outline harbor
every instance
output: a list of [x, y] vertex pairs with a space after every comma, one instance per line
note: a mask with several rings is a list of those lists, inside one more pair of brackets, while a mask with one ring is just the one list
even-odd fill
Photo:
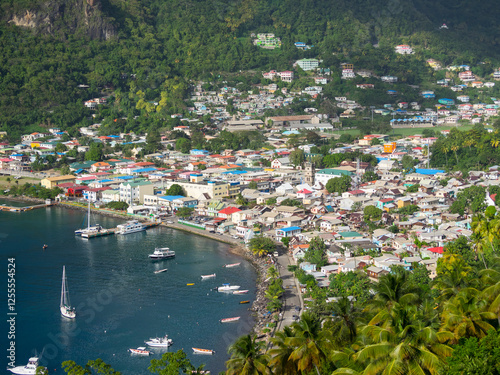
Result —
[[[87, 242], [74, 235], [74, 230], [80, 226], [83, 211], [69, 210], [57, 206], [44, 210], [33, 210], [20, 216], [0, 212], [0, 250], [3, 256], [16, 258], [18, 270], [16, 280], [19, 290], [17, 308], [22, 312], [23, 320], [18, 323], [16, 364], [25, 364], [30, 356], [45, 351], [40, 363], [48, 368], [50, 373], [59, 371], [62, 360], [72, 359], [83, 366], [88, 360], [100, 358], [125, 374], [145, 374], [150, 360], [131, 355], [127, 349], [141, 347], [148, 338], [167, 335], [174, 340], [168, 351], [184, 350], [194, 365], [206, 364], [206, 369], [215, 373], [224, 370], [224, 363], [228, 358], [227, 347], [241, 335], [249, 332], [255, 324], [248, 304], [239, 304], [243, 300], [255, 300], [256, 273], [253, 266], [230, 252], [228, 245], [157, 225], [145, 231], [125, 235], [105, 236]], [[65, 264], [72, 305], [76, 307], [76, 318], [68, 321], [61, 317], [59, 310], [61, 270]], [[251, 292], [243, 297], [211, 290], [225, 283], [237, 283]], [[165, 246], [175, 251], [176, 258], [157, 261], [148, 258], [155, 248]], [[104, 228], [115, 228], [124, 220], [98, 215], [98, 221]], [[192, 352], [192, 347], [215, 350], [217, 354], [210, 356], [198, 356]], [[240, 321], [230, 324], [218, 324], [219, 319], [241, 316]], [[153, 353], [149, 358], [158, 358], [167, 349], [147, 348]], [[209, 275], [216, 272], [216, 276], [200, 282], [200, 275]], [[239, 263], [240, 267], [226, 269], [223, 265]], [[30, 228], [30, 236], [23, 235], [26, 227]], [[45, 252], [41, 248], [42, 242], [49, 245]]]

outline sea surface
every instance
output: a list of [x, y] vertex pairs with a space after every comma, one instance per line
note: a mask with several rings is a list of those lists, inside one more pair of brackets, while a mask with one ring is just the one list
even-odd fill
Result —
[[[238, 337], [249, 332], [254, 323], [249, 308], [251, 304], [239, 304], [243, 300], [254, 300], [256, 290], [256, 272], [251, 264], [228, 251], [230, 246], [206, 238], [163, 227], [156, 227], [143, 232], [125, 235], [115, 235], [87, 240], [74, 236], [74, 230], [84, 225], [85, 211], [51, 207], [22, 213], [0, 212], [0, 249], [2, 273], [4, 277], [0, 300], [4, 316], [1, 334], [2, 350], [0, 364], [7, 364], [10, 341], [14, 341], [16, 365], [25, 365], [29, 357], [37, 353], [42, 355], [42, 364], [48, 367], [50, 373], [63, 373], [60, 363], [70, 359], [83, 366], [90, 360], [100, 358], [124, 374], [147, 374], [151, 358], [159, 359], [165, 349], [153, 349], [154, 356], [140, 357], [129, 354], [128, 349], [143, 346], [148, 338], [167, 334], [175, 341], [168, 351], [183, 349], [196, 367], [202, 364], [214, 374], [224, 370], [224, 362], [228, 359], [227, 348]], [[8, 340], [9, 331], [7, 291], [9, 258], [15, 263], [15, 340]], [[65, 264], [71, 303], [78, 310], [76, 319], [70, 320], [61, 316], [59, 310], [63, 264]], [[152, 261], [147, 257], [157, 247], [168, 247], [176, 252], [176, 258], [162, 261]], [[233, 295], [212, 290], [223, 283], [232, 283], [250, 291], [248, 295]], [[125, 220], [94, 215], [93, 219], [107, 228], [114, 227]], [[193, 354], [192, 347], [216, 350], [213, 356]], [[241, 316], [240, 322], [221, 324], [219, 319]], [[202, 281], [200, 275], [216, 273], [216, 278]], [[224, 268], [223, 264], [241, 262], [240, 267]], [[0, 204], [23, 205], [0, 200]], [[155, 270], [165, 268], [166, 272], [155, 274]], [[43, 244], [48, 244], [47, 250], [42, 249]]]

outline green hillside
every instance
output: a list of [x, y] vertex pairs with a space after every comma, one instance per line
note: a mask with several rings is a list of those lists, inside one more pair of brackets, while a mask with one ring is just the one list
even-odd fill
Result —
[[[445, 63], [476, 63], [483, 60], [489, 63], [488, 70], [494, 68], [499, 60], [498, 10], [493, 1], [485, 1], [478, 5], [471, 1], [452, 2], [445, 0], [433, 2], [426, 0], [380, 2], [355, 0], [316, 1], [286, 0], [201, 1], [193, 0], [81, 0], [73, 1], [1, 0], [2, 13], [0, 31], [0, 127], [16, 136], [42, 123], [67, 128], [83, 121], [88, 113], [82, 106], [82, 101], [91, 98], [104, 88], [122, 95], [119, 110], [132, 115], [134, 96], [140, 90], [144, 100], [160, 100], [162, 91], [170, 113], [181, 110], [189, 79], [208, 79], [216, 72], [237, 72], [241, 70], [289, 69], [294, 60], [305, 57], [321, 57], [325, 66], [333, 66], [344, 60], [351, 60], [359, 66], [384, 72], [395, 65], [392, 50], [396, 43], [410, 43], [418, 51], [414, 57], [421, 60], [432, 56]], [[251, 43], [250, 33], [272, 32], [282, 39], [282, 48], [272, 51], [260, 49]], [[316, 46], [308, 51], [300, 51], [292, 45], [298, 40]], [[418, 81], [419, 77], [409, 77], [408, 82]], [[81, 84], [91, 86], [87, 89], [77, 88]], [[449, 29], [439, 29], [445, 21]]]

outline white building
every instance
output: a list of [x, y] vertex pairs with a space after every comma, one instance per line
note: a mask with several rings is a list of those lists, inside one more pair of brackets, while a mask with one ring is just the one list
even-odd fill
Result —
[[408, 45], [399, 45], [395, 47], [395, 51], [396, 53], [405, 55], [408, 54], [413, 54], [414, 52], [412, 48]]
[[298, 60], [296, 63], [302, 70], [307, 71], [317, 69], [319, 65], [320, 61], [321, 60], [315, 59], [300, 59], [302, 60]]

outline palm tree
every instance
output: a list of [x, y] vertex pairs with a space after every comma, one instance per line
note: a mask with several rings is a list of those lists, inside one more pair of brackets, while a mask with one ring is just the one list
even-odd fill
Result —
[[274, 347], [268, 351], [271, 358], [269, 364], [274, 374], [290, 375], [294, 375], [298, 373], [297, 364], [290, 358], [294, 348], [286, 343], [288, 339], [294, 336], [292, 329], [287, 325], [283, 330], [276, 333], [275, 337], [271, 339]]
[[264, 346], [264, 342], [260, 341], [256, 341], [256, 338], [250, 335], [246, 335], [241, 337], [233, 344], [228, 349], [228, 353], [232, 356], [226, 363], [227, 370], [226, 375], [251, 375], [270, 374], [270, 370], [268, 366], [268, 355], [263, 353]]
[[419, 290], [417, 286], [410, 283], [408, 278], [409, 274], [407, 271], [403, 273], [388, 274], [381, 277], [380, 278], [378, 283], [374, 285], [375, 295], [374, 299], [369, 304], [369, 309], [376, 311], [386, 307], [390, 310], [394, 304], [402, 301], [411, 302], [416, 302], [420, 299], [418, 294]]
[[273, 266], [271, 266], [268, 270], [268, 277], [272, 278], [272, 279], [280, 277], [277, 269]]
[[333, 317], [326, 322], [325, 325], [331, 332], [337, 347], [342, 347], [347, 345], [345, 344], [352, 344], [355, 340], [357, 336], [358, 323], [361, 319], [361, 313], [347, 297], [343, 297], [333, 304], [332, 313]]
[[301, 317], [301, 321], [292, 323], [292, 328], [294, 336], [285, 338], [285, 343], [294, 348], [289, 358], [295, 362], [299, 371], [306, 372], [310, 371], [314, 368], [318, 375], [320, 375], [318, 368], [322, 361], [326, 359], [326, 354], [331, 347], [331, 338], [326, 330], [322, 330], [321, 326], [322, 322], [305, 312]]
[[500, 220], [493, 216], [491, 218], [481, 214], [478, 214], [473, 217], [471, 224], [471, 227], [474, 233], [476, 233], [485, 240], [487, 240], [493, 250], [496, 251], [493, 242], [499, 238]]
[[459, 148], [460, 147], [456, 144], [452, 146], [451, 149], [454, 153], [456, 158], [457, 164], [458, 166], [458, 157], [456, 152]]
[[440, 272], [439, 276], [436, 279], [433, 288], [439, 290], [440, 294], [437, 300], [440, 301], [445, 301], [457, 295], [461, 290], [470, 286], [467, 276], [471, 273], [471, 267], [467, 265], [465, 261], [459, 256], [451, 254], [447, 263], [453, 265], [445, 272]]
[[445, 303], [442, 315], [443, 324], [441, 329], [453, 332], [453, 336], [452, 343], [457, 343], [460, 338], [474, 337], [481, 338], [485, 337], [488, 330], [495, 328], [486, 320], [492, 320], [497, 318], [497, 315], [486, 310], [487, 304], [485, 300], [481, 298], [479, 291], [474, 288], [466, 288], [452, 299]]
[[332, 374], [385, 374], [389, 375], [410, 374], [435, 374], [444, 362], [444, 358], [451, 354], [452, 349], [443, 343], [454, 336], [449, 332], [438, 332], [432, 327], [427, 325], [423, 322], [419, 307], [413, 304], [395, 303], [390, 311], [387, 307], [378, 314], [378, 318], [362, 328], [361, 335], [367, 340], [367, 344], [361, 344], [361, 349], [352, 356], [356, 365], [361, 366], [365, 370], [359, 371], [349, 363], [349, 356], [344, 355], [344, 360], [349, 366], [337, 370]]
[[448, 163], [447, 160], [447, 154], [449, 151], [448, 147], [445, 145], [444, 144], [441, 148], [441, 150], [445, 155], [446, 163], [446, 167]]
[[492, 261], [492, 268], [483, 270], [480, 271], [481, 280], [486, 287], [481, 293], [480, 297], [485, 299], [489, 305], [488, 311], [492, 312], [496, 314], [499, 325], [500, 325], [500, 257], [495, 257]]

